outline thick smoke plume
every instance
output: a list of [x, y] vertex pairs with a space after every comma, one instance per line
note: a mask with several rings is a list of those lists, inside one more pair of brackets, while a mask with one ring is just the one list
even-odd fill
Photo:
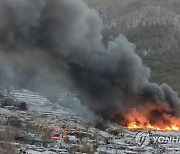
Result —
[[96, 114], [109, 119], [117, 121], [126, 122], [126, 113], [131, 109], [145, 109], [150, 103], [153, 107], [149, 114], [153, 121], [154, 117], [158, 117], [163, 119], [163, 113], [173, 116], [179, 117], [179, 99], [176, 94], [168, 85], [164, 84], [160, 86], [154, 83], [149, 83], [150, 69], [143, 64], [141, 59], [135, 52], [136, 47], [126, 39], [122, 34], [112, 42], [109, 42], [106, 48], [102, 42], [102, 36], [101, 32], [103, 28], [102, 22], [95, 10], [88, 8], [88, 6], [79, 0], [0, 0], [0, 70], [1, 82], [7, 82], [13, 84], [17, 84], [23, 86], [32, 86], [47, 83], [47, 84], [56, 83], [53, 85], [62, 84], [69, 85], [73, 84], [81, 93], [85, 104]]

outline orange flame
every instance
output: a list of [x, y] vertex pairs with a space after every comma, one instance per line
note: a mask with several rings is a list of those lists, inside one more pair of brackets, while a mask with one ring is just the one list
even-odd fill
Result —
[[[146, 107], [142, 107], [131, 109], [126, 113], [126, 116], [125, 116], [128, 122], [125, 126], [129, 129], [142, 129], [151, 130], [170, 131], [180, 131], [180, 118], [178, 117], [173, 116], [167, 112], [171, 111], [169, 107], [165, 105], [164, 106], [160, 105], [161, 106], [157, 105], [155, 106], [150, 103], [148, 103], [147, 102]], [[154, 109], [161, 111], [161, 114], [156, 116], [157, 117], [151, 117], [151, 113]]]
[[180, 127], [175, 124], [173, 124], [165, 126], [154, 126], [150, 124], [142, 125], [144, 124], [137, 124], [136, 122], [132, 122], [128, 124], [127, 128], [130, 129], [141, 129], [152, 130], [167, 131], [179, 131], [180, 129]]

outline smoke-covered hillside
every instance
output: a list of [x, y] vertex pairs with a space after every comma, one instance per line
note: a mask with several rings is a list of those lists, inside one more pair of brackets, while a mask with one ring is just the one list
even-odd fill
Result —
[[179, 62], [180, 54], [180, 36], [179, 38], [180, 30], [180, 0], [170, 0], [166, 1], [162, 0], [110, 0], [84, 0], [91, 6], [96, 8], [100, 14], [103, 20], [104, 24], [104, 29], [105, 41], [116, 37], [119, 33], [123, 33], [127, 36], [129, 40], [137, 45], [137, 52], [142, 58], [145, 64], [147, 64], [152, 70], [152, 76], [151, 80], [157, 82], [162, 83], [166, 82], [179, 92], [180, 92], [180, 81], [179, 77], [180, 73], [180, 60]]

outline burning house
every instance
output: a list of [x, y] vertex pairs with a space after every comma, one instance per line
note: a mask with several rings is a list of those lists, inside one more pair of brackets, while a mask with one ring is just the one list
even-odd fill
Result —
[[135, 51], [137, 47], [132, 43], [130, 43], [126, 37], [122, 35], [104, 45], [102, 32], [103, 28], [102, 21], [96, 11], [90, 8], [80, 0], [73, 1], [73, 0], [0, 0], [0, 66], [1, 82], [31, 89], [41, 89], [39, 90], [49, 89], [53, 91], [51, 87], [65, 86], [75, 88], [80, 94], [84, 104], [88, 107], [90, 111], [106, 120], [110, 120], [128, 128], [143, 128], [159, 130], [180, 130], [180, 100], [175, 91], [165, 83], [161, 85], [149, 82], [150, 76], [150, 69], [142, 61]]

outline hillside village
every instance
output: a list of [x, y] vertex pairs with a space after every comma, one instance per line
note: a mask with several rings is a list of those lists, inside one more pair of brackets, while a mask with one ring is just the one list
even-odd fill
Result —
[[[31, 92], [27, 90], [13, 90], [8, 92], [4, 90], [1, 97], [1, 103], [8, 98], [10, 100], [17, 103], [20, 102], [26, 102], [27, 108], [20, 108], [15, 107], [10, 103], [5, 106], [1, 106], [0, 111], [0, 129], [1, 133], [0, 138], [1, 143], [0, 148], [2, 154], [17, 154], [25, 154], [38, 154], [42, 153], [47, 154], [79, 154], [83, 153], [92, 154], [124, 154], [135, 154], [140, 153], [144, 154], [151, 153], [158, 154], [180, 152], [180, 147], [177, 145], [173, 145], [167, 144], [163, 145], [159, 144], [151, 144], [143, 148], [138, 146], [135, 142], [134, 138], [138, 131], [132, 131], [114, 124], [107, 122], [106, 127], [102, 129], [97, 125], [98, 121], [94, 121], [85, 119], [79, 116], [71, 110], [51, 103], [48, 99], [36, 93]], [[157, 134], [167, 136], [173, 135], [176, 136], [180, 136], [178, 132], [160, 132], [152, 131], [151, 134]], [[100, 120], [99, 123], [100, 126]]]
[[[8, 87], [3, 85], [0, 89], [0, 154], [180, 154], [180, 141], [176, 143], [164, 142], [153, 142], [153, 139], [148, 140], [148, 144], [143, 145], [137, 144], [136, 136], [140, 133], [147, 133], [151, 136], [166, 138], [180, 138], [180, 131], [165, 131], [134, 129], [129, 129], [99, 117], [94, 114], [90, 116], [88, 111], [83, 106], [80, 98], [72, 93], [63, 92], [57, 96], [58, 98], [55, 103], [46, 96], [42, 96], [42, 94], [25, 89], [17, 89], [13, 87]], [[91, 7], [98, 11], [104, 26], [102, 34], [103, 36], [103, 42], [106, 46], [108, 41], [113, 41], [119, 34], [123, 34], [131, 42], [135, 44], [137, 48], [135, 52], [142, 58], [143, 63], [152, 69], [150, 81], [160, 84], [165, 83], [170, 85], [180, 94], [180, 68], [179, 53], [180, 33], [180, 0], [168, 0], [170, 1], [158, 0], [81, 0], [86, 2]], [[53, 69], [59, 68], [62, 63], [58, 63], [58, 66], [52, 67], [44, 65], [52, 62], [52, 66], [59, 60], [55, 49], [53, 53], [45, 54], [41, 64], [41, 54], [34, 58], [31, 53], [21, 57], [16, 56], [18, 63], [23, 62], [13, 68], [16, 63], [12, 63], [12, 69], [8, 67], [13, 60], [16, 53], [10, 58], [7, 61], [8, 66], [3, 68], [3, 74], [7, 68], [7, 73], [11, 77], [7, 82], [11, 81], [13, 77], [21, 72], [17, 78], [23, 76], [22, 78], [27, 75], [27, 79], [35, 81], [47, 74], [47, 79], [51, 78], [48, 74], [52, 73], [52, 81], [57, 80], [56, 76], [60, 76], [59, 80], [63, 80], [62, 74], [57, 72], [53, 73]], [[52, 46], [47, 43], [49, 39], [43, 38], [35, 43], [42, 30], [47, 32], [46, 27], [42, 27], [37, 24], [39, 29], [35, 30], [30, 40], [27, 39], [29, 35], [25, 35], [20, 35], [21, 26], [16, 29], [16, 26], [22, 24], [23, 34], [27, 30], [22, 23], [28, 24], [32, 22], [23, 19], [27, 16], [22, 16], [22, 22], [19, 18], [20, 23], [15, 23], [13, 29], [10, 25], [10, 31], [4, 33], [4, 29], [1, 29], [2, 35], [0, 41], [4, 45], [1, 49], [4, 56], [1, 60], [3, 65], [6, 64], [6, 51], [6, 44], [9, 48], [9, 41], [14, 51], [14, 44], [18, 43], [16, 49], [21, 48], [20, 41], [23, 45], [21, 50], [17, 53], [20, 53], [31, 46], [33, 51], [42, 46], [37, 52], [41, 53], [41, 50], [52, 48]], [[81, 105], [71, 107], [65, 102], [73, 103], [77, 102]], [[33, 78], [33, 73], [41, 71], [40, 76]], [[28, 60], [28, 68], [24, 68], [28, 56], [33, 58]], [[50, 61], [46, 62], [46, 56], [52, 54]], [[15, 31], [14, 40], [11, 38], [13, 30]], [[8, 33], [7, 42], [3, 39]], [[50, 21], [45, 21], [48, 23], [56, 17], [56, 10], [55, 15]], [[40, 18], [34, 13], [32, 17]], [[61, 41], [54, 42], [58, 46]], [[18, 73], [12, 73], [16, 68]], [[48, 71], [43, 72], [46, 66]], [[31, 18], [31, 5], [29, 10]], [[39, 45], [34, 48], [34, 43]], [[35, 22], [32, 27], [34, 31]], [[17, 67], [23, 65], [22, 69]], [[33, 62], [38, 62], [36, 66]], [[15, 81], [13, 82], [18, 82], [21, 78]], [[22, 82], [24, 86], [27, 82]], [[25, 47], [28, 43], [29, 41], [29, 46]], [[34, 72], [32, 68], [36, 68]], [[83, 110], [83, 114], [79, 113]], [[23, 71], [25, 69], [25, 76]]]

